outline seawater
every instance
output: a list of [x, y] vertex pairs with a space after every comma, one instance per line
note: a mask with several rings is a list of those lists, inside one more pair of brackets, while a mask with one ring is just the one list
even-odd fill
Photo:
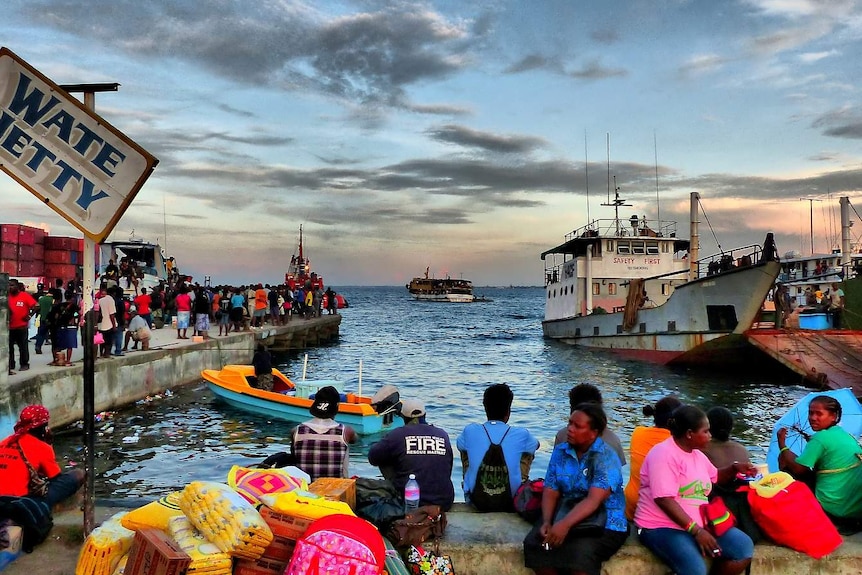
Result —
[[[488, 384], [507, 383], [515, 394], [510, 424], [529, 428], [541, 443], [530, 476], [544, 476], [556, 433], [568, 418], [568, 390], [577, 383], [590, 382], [601, 388], [610, 424], [626, 446], [636, 425], [650, 425], [652, 420], [642, 415], [642, 407], [670, 393], [703, 408], [724, 404], [737, 416], [734, 437], [749, 448], [754, 462], [764, 462], [774, 421], [809, 390], [788, 381], [742, 372], [728, 374], [679, 369], [624, 360], [613, 354], [572, 347], [543, 339], [541, 329], [545, 291], [541, 288], [476, 288], [475, 293], [493, 300], [468, 304], [450, 304], [412, 301], [404, 287], [333, 287], [351, 303], [343, 314], [338, 341], [302, 352], [275, 355], [277, 367], [294, 379], [301, 379], [307, 353], [307, 379], [340, 379], [348, 390], [358, 390], [361, 360], [362, 393], [371, 394], [384, 384], [396, 384], [403, 397], [417, 397], [426, 403], [428, 421], [448, 431], [454, 447], [456, 436], [470, 421], [485, 421], [481, 395]], [[224, 481], [232, 465], [253, 465], [274, 452], [287, 449], [291, 423], [261, 417], [229, 407], [214, 397], [203, 381], [121, 410], [97, 425], [95, 489], [97, 498], [154, 498], [182, 488], [192, 480]], [[82, 435], [66, 430], [54, 440], [58, 457], [69, 465], [83, 465]], [[368, 447], [380, 437], [366, 436], [350, 449], [350, 474], [380, 476], [367, 461]], [[452, 481], [461, 500], [461, 463], [456, 450]]]

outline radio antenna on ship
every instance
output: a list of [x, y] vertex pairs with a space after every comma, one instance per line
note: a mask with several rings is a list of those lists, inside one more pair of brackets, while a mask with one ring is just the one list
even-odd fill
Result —
[[662, 227], [660, 215], [660, 208], [659, 191], [658, 176], [657, 153], [657, 143], [655, 129], [654, 131], [654, 158], [655, 174], [656, 192], [657, 214], [656, 220], [657, 218], [658, 231], [661, 232], [662, 231]]
[[615, 217], [614, 219], [616, 236], [619, 236], [621, 229], [618, 210], [619, 206], [624, 206], [631, 207], [631, 204], [627, 204], [624, 200], [619, 197], [620, 188], [616, 184], [615, 176], [613, 176], [615, 196], [613, 201], [610, 200], [610, 170], [609, 147], [609, 133], [608, 135], [607, 145], [608, 157], [607, 161], [608, 169], [608, 198], [607, 202], [600, 205], [609, 207], [613, 206], [615, 210]]
[[591, 226], [590, 208], [589, 189], [588, 168], [587, 145], [587, 133], [585, 129], [584, 133], [585, 139], [585, 179], [586, 193], [587, 215], [587, 224]]

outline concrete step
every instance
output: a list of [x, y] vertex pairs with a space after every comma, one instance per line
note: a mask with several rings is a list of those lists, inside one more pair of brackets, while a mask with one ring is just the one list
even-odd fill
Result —
[[[440, 548], [441, 552], [452, 556], [457, 575], [532, 575], [532, 571], [524, 567], [522, 541], [532, 526], [515, 515], [498, 513], [480, 514], [463, 504], [457, 504], [448, 515], [448, 527]], [[818, 560], [786, 548], [768, 544], [757, 544], [751, 572], [756, 575], [859, 575], [862, 571], [862, 534], [846, 537], [841, 547], [825, 558]], [[74, 575], [77, 559], [83, 540], [83, 513], [77, 508], [55, 514], [55, 526], [49, 538], [31, 554], [25, 554], [3, 569], [3, 575]], [[669, 570], [638, 542], [636, 535], [632, 534], [624, 546], [603, 566], [602, 575], [669, 575]], [[129, 510], [124, 508], [97, 506], [95, 516], [96, 525], [118, 512]]]
[[[531, 575], [533, 571], [524, 567], [523, 540], [531, 528], [530, 524], [513, 514], [490, 513], [484, 514], [476, 512], [466, 505], [457, 504], [448, 515], [448, 527], [441, 545], [441, 553], [451, 554], [457, 575]], [[825, 558], [818, 560], [786, 548], [766, 543], [756, 545], [751, 573], [759, 575], [846, 575], [862, 573], [862, 533], [846, 538], [841, 547]], [[625, 545], [603, 566], [602, 575], [667, 575], [671, 571], [639, 543], [636, 535], [632, 532]]]

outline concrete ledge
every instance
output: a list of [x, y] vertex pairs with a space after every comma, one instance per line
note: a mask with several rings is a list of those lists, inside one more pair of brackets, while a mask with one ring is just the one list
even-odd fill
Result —
[[[530, 528], [529, 524], [512, 514], [479, 514], [463, 504], [457, 504], [448, 515], [449, 523], [445, 537], [441, 544], [441, 551], [452, 556], [457, 575], [531, 575], [532, 571], [524, 568], [522, 542]], [[818, 561], [789, 549], [768, 544], [757, 545], [751, 572], [756, 575], [857, 575], [862, 572], [862, 535], [858, 534], [845, 539], [845, 543], [832, 554]], [[74, 575], [75, 567], [83, 539], [83, 515], [79, 509], [73, 508], [55, 513], [55, 526], [48, 539], [31, 554], [21, 556], [3, 571], [3, 575]], [[602, 575], [668, 575], [669, 570], [638, 542], [635, 535], [631, 535], [626, 543], [614, 557], [603, 565]], [[110, 505], [97, 505], [95, 512], [97, 525], [115, 513], [129, 509]]]
[[[447, 533], [441, 544], [441, 552], [451, 555], [458, 575], [531, 575], [533, 571], [524, 567], [523, 540], [532, 526], [514, 514], [480, 514], [464, 504], [456, 504], [448, 515]], [[845, 537], [845, 543], [829, 556], [819, 560], [783, 547], [767, 544], [760, 544], [756, 546], [751, 572], [758, 575], [792, 575], [799, 574], [846, 575], [862, 573], [862, 534]], [[671, 571], [638, 542], [636, 535], [632, 533], [624, 546], [603, 566], [602, 575], [667, 575]]]

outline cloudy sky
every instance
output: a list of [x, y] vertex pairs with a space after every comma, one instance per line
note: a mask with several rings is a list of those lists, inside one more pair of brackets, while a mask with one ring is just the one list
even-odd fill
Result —
[[[699, 191], [711, 229], [701, 230], [702, 254], [762, 241], [765, 231], [776, 231], [779, 251], [809, 251], [809, 217], [813, 209], [816, 252], [826, 250], [838, 239], [837, 198], [846, 195], [862, 209], [862, 109], [857, 82], [862, 81], [862, 5], [854, 0], [465, 1], [410, 2], [257, 0], [5, 0], [0, 27], [0, 42], [57, 83], [120, 82], [120, 91], [96, 95], [97, 111], [161, 161], [113, 232], [114, 240], [135, 235], [162, 242], [186, 272], [218, 282], [279, 281], [294, 251], [300, 224], [313, 266], [332, 285], [402, 285], [429, 266], [435, 275], [471, 278], [477, 285], [541, 285], [543, 265], [538, 255], [591, 218], [608, 218], [609, 173], [635, 213], [688, 222], [688, 193]], [[55, 236], [78, 233], [5, 174], [0, 174], [0, 222], [46, 224]]]

